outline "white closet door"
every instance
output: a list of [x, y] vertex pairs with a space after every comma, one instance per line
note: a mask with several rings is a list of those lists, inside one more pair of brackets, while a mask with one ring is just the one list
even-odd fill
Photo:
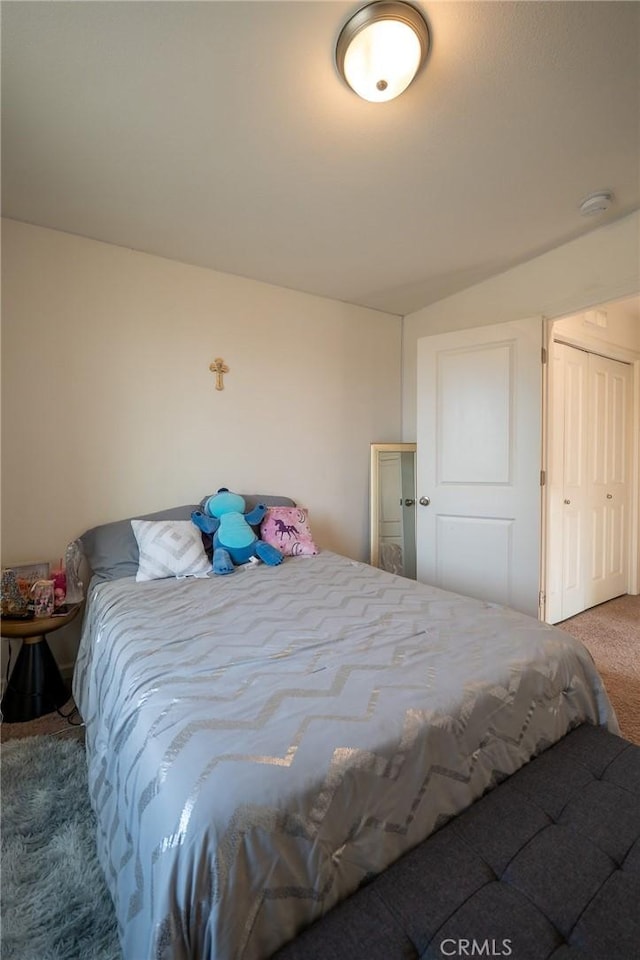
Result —
[[505, 604], [537, 617], [539, 582], [541, 427], [541, 317], [421, 338], [418, 345], [417, 494], [424, 502], [417, 507], [418, 580], [468, 595]]
[[589, 547], [586, 558], [585, 581], [585, 606], [589, 607], [625, 593], [627, 588], [628, 543], [630, 507], [630, 473], [628, 433], [630, 428], [631, 378], [629, 365], [591, 354], [588, 358], [589, 391], [588, 446], [589, 495], [588, 499]]
[[587, 441], [588, 403], [588, 353], [555, 342], [552, 347], [553, 381], [554, 389], [550, 413], [550, 434], [552, 445], [548, 477], [549, 491], [550, 531], [549, 545], [551, 584], [547, 598], [547, 619], [555, 623], [585, 609], [585, 558], [588, 547], [588, 520], [589, 498]]
[[622, 594], [627, 591], [630, 509], [630, 471], [631, 371], [628, 365], [555, 342], [552, 346], [552, 392], [549, 430], [550, 446], [547, 554], [548, 564], [546, 619], [553, 624], [595, 605]]

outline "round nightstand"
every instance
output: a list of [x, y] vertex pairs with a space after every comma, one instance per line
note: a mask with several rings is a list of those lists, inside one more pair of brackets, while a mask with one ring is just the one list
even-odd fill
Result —
[[14, 668], [9, 678], [1, 703], [3, 721], [10, 723], [35, 719], [63, 705], [71, 695], [63, 680], [56, 662], [46, 640], [46, 634], [66, 626], [77, 616], [81, 605], [77, 603], [65, 615], [27, 620], [3, 619], [0, 628], [1, 636], [7, 639], [21, 639], [22, 643]]

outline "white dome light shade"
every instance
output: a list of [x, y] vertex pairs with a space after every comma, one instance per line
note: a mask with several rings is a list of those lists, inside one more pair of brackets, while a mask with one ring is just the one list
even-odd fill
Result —
[[338, 40], [336, 58], [338, 70], [353, 90], [362, 98], [374, 102], [388, 101], [398, 96], [409, 86], [425, 59], [428, 51], [429, 37], [425, 21], [415, 8], [403, 2], [375, 2], [361, 9], [345, 25]]
[[346, 80], [358, 95], [367, 100], [375, 102], [393, 99], [405, 90], [413, 79], [420, 63], [421, 49], [420, 42], [411, 27], [399, 21], [386, 20], [375, 22], [361, 30], [354, 38], [345, 54], [344, 69]]

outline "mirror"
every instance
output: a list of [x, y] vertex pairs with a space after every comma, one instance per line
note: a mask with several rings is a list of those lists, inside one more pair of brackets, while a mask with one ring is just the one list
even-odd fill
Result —
[[416, 579], [416, 443], [371, 443], [370, 499], [370, 561], [371, 565], [408, 578]]

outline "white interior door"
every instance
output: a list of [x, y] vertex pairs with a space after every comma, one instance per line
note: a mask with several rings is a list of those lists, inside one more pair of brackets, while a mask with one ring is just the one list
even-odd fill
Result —
[[401, 452], [389, 452], [379, 453], [379, 493], [378, 510], [379, 540], [382, 553], [384, 545], [393, 544], [398, 545], [403, 552], [403, 514], [401, 460]]
[[627, 364], [589, 353], [588, 358], [589, 392], [588, 443], [588, 547], [585, 576], [585, 606], [590, 607], [625, 593], [627, 589], [628, 537], [630, 526], [630, 473], [628, 433], [630, 428], [631, 396], [631, 371]]
[[625, 593], [627, 588], [630, 517], [630, 436], [632, 379], [630, 366], [557, 342], [552, 345], [552, 392], [549, 428], [549, 483], [547, 545], [548, 567], [546, 620], [555, 624], [599, 603]]
[[418, 579], [457, 592], [507, 605], [537, 617], [539, 588], [541, 429], [542, 380], [541, 373], [542, 319], [534, 318], [422, 338], [418, 342], [417, 493], [420, 500], [417, 531]]
[[548, 551], [547, 621], [554, 623], [567, 618], [584, 609], [586, 604], [584, 568], [587, 548], [588, 478], [587, 440], [588, 436], [588, 353], [559, 343], [553, 343], [551, 348], [552, 378], [552, 393], [549, 422], [550, 451], [548, 475], [548, 506], [549, 514]]

